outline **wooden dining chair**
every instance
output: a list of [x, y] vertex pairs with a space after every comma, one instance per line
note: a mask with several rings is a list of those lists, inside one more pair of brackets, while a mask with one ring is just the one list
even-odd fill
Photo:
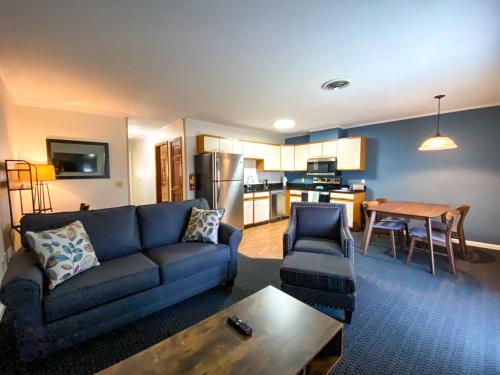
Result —
[[[450, 273], [455, 274], [455, 266], [453, 245], [451, 239], [452, 229], [460, 213], [456, 210], [447, 212], [446, 217], [446, 228], [444, 231], [432, 228], [432, 232], [431, 236], [433, 245], [440, 246], [446, 248], [447, 253], [443, 254], [435, 251], [434, 254], [430, 254], [430, 256], [437, 255], [448, 255], [450, 266]], [[419, 242], [427, 244], [427, 232], [425, 227], [418, 227], [410, 229], [411, 240], [406, 263], [410, 263], [413, 252], [416, 248], [416, 244]]]
[[[408, 225], [410, 221], [410, 219], [406, 218], [394, 217], [388, 216], [390, 217], [384, 217], [384, 219], [395, 220], [399, 221], [404, 223], [405, 234], [408, 241], [409, 239], [409, 232]], [[376, 201], [380, 204], [385, 203], [390, 201], [386, 198], [377, 198]]]
[[[373, 227], [372, 232], [374, 235], [381, 234], [389, 234], [391, 241], [391, 245], [393, 257], [397, 257], [396, 251], [395, 240], [395, 232], [398, 232], [398, 240], [401, 251], [404, 247], [404, 236], [403, 232], [405, 223], [397, 220], [386, 218], [378, 221], [376, 220]], [[368, 208], [370, 208], [378, 205], [380, 203], [376, 201], [363, 201], [362, 204], [363, 213], [365, 218], [365, 222], [368, 223], [370, 222]], [[362, 244], [362, 249], [364, 246]]]
[[[456, 209], [459, 213], [459, 217], [455, 222], [452, 228], [451, 237], [458, 240], [462, 255], [465, 260], [467, 253], [467, 249], [464, 228], [464, 224], [465, 218], [468, 213], [470, 209], [470, 206], [466, 204], [460, 204]], [[432, 223], [433, 227], [437, 230], [445, 231], [447, 226], [448, 216], [448, 212], [444, 218], [443, 222]]]

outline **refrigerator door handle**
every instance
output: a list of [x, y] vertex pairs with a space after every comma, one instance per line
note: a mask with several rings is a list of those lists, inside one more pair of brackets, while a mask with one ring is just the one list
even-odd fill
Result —
[[217, 209], [219, 208], [219, 204], [220, 190], [220, 183], [218, 180], [216, 183], [216, 194], [215, 205], [215, 209]]

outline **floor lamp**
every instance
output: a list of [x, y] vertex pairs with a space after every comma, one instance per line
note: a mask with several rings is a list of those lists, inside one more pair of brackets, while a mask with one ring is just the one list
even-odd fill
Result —
[[54, 166], [49, 164], [43, 165], [35, 165], [35, 177], [36, 181], [35, 188], [36, 205], [34, 211], [38, 213], [52, 212], [52, 207], [49, 186], [47, 183], [49, 181], [53, 181], [56, 179]]

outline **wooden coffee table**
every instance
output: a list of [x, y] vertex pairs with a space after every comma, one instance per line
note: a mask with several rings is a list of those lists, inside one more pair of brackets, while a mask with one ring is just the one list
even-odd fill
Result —
[[[135, 355], [100, 372], [99, 375], [130, 374], [312, 374], [328, 374], [340, 358], [342, 353], [343, 324], [269, 285], [258, 292], [169, 338]], [[243, 335], [227, 324], [227, 318], [231, 315], [236, 315], [253, 327], [253, 335], [249, 337]]]

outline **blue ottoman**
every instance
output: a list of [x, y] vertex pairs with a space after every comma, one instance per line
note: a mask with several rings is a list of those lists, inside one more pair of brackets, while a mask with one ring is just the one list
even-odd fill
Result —
[[352, 264], [348, 258], [323, 254], [294, 251], [285, 257], [280, 269], [280, 275], [282, 282], [281, 288], [284, 292], [306, 303], [324, 305], [336, 308], [343, 309], [345, 313], [345, 321], [350, 324], [355, 305], [355, 279]]

